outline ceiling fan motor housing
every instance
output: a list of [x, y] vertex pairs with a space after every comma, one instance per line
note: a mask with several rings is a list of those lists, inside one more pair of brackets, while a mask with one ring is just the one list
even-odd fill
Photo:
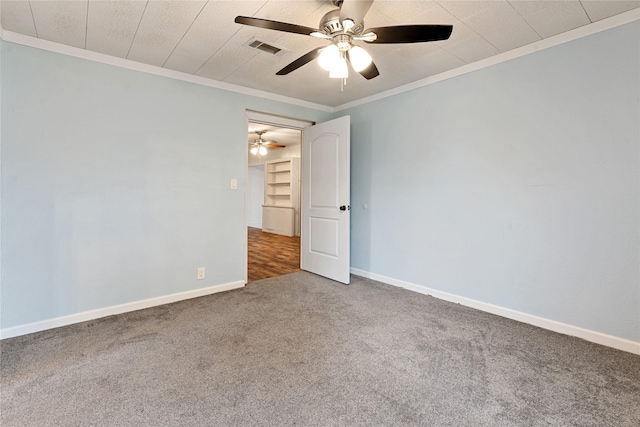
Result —
[[[335, 9], [326, 13], [320, 20], [319, 29], [326, 34], [332, 36], [338, 35], [347, 32], [340, 21], [340, 9]], [[359, 22], [361, 23], [356, 23], [356, 25], [348, 30], [348, 34], [349, 33], [353, 35], [358, 35], [362, 33], [364, 29], [364, 22]]]
[[352, 46], [351, 44], [352, 40], [352, 36], [348, 34], [340, 34], [335, 36], [334, 36], [332, 40], [332, 43], [336, 45], [341, 52], [345, 52], [349, 50]]

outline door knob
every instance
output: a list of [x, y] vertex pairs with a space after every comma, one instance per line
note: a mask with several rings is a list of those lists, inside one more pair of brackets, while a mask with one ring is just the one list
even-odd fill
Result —
[[342, 211], [349, 210], [350, 210], [350, 206], [347, 206], [343, 205], [338, 208]]

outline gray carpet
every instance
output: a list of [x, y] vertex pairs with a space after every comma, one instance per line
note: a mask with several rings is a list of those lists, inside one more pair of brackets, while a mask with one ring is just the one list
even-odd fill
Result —
[[20, 426], [393, 426], [410, 425], [433, 426], [640, 426], [640, 357], [354, 276], [349, 287], [303, 272], [251, 283], [246, 288], [1, 341], [1, 427]]

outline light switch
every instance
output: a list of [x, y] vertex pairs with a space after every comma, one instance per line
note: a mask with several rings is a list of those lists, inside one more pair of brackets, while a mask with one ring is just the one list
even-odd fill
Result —
[[238, 180], [234, 178], [230, 180], [230, 189], [235, 190], [238, 188]]

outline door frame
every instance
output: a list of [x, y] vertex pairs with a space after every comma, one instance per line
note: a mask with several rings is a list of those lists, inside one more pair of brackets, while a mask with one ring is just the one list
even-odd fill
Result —
[[[315, 121], [300, 119], [247, 109], [245, 112], [246, 117], [243, 143], [245, 147], [244, 168], [244, 206], [244, 248], [243, 252], [244, 260], [244, 280], [245, 286], [248, 282], [248, 191], [247, 187], [248, 177], [249, 152], [246, 148], [248, 127], [249, 123], [255, 123], [284, 128], [295, 129], [301, 131], [301, 150], [300, 155], [302, 164], [302, 157], [304, 153], [302, 149], [302, 139], [305, 128], [316, 124]], [[300, 185], [300, 190], [302, 193], [302, 185]], [[302, 178], [300, 173], [300, 180]]]

